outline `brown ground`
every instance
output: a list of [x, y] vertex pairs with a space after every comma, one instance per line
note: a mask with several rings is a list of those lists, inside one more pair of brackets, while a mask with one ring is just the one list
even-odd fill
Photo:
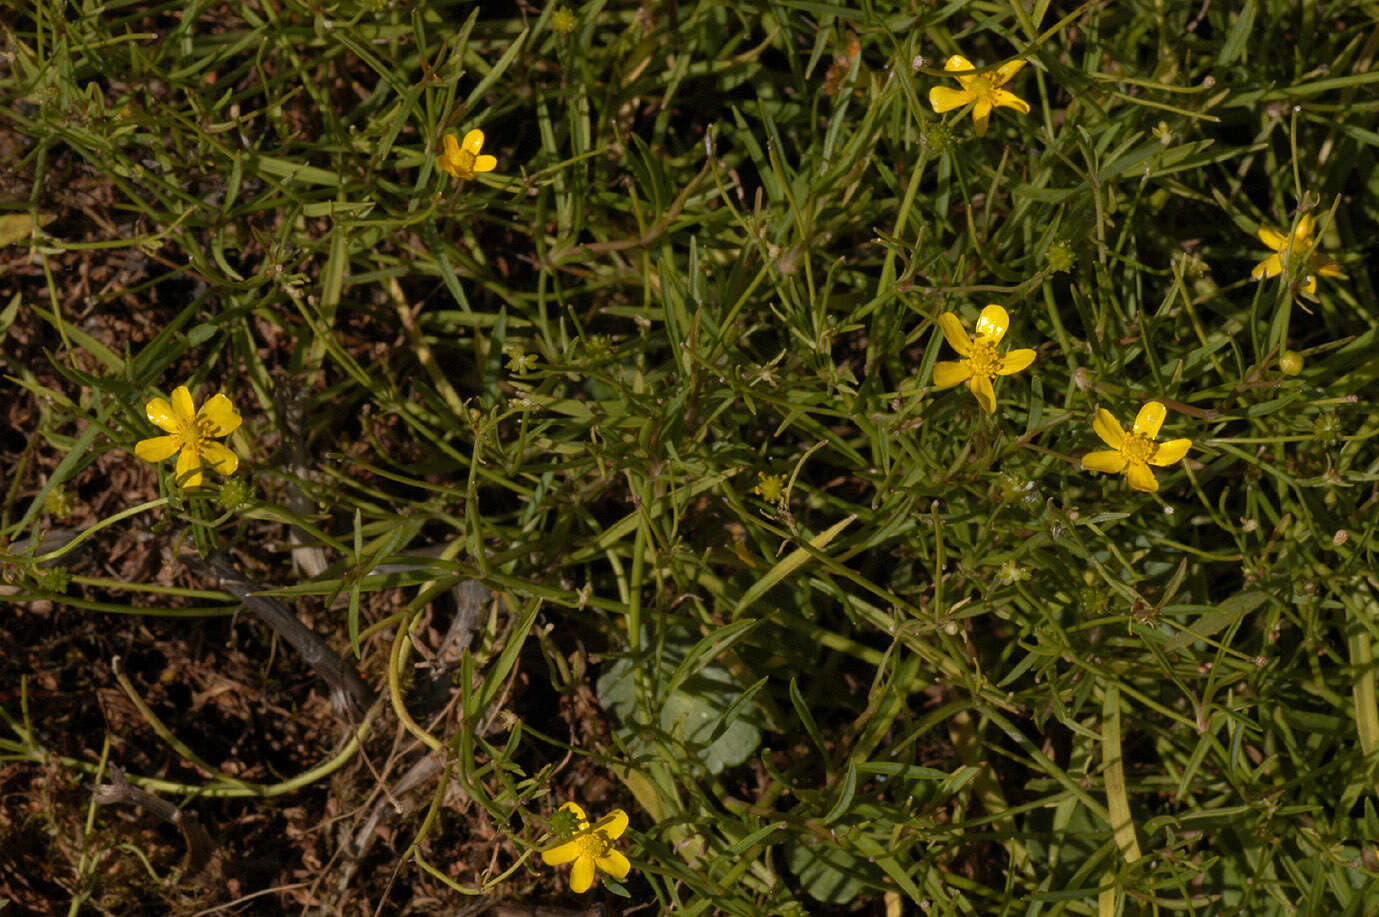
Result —
[[[454, 914], [517, 901], [558, 903], [563, 882], [543, 867], [520, 869], [492, 895], [465, 899], [401, 858], [421, 821], [437, 783], [429, 781], [416, 796], [422, 808], [383, 828], [363, 862], [354, 865], [342, 850], [379, 798], [380, 776], [390, 785], [419, 755], [386, 708], [366, 743], [366, 750], [329, 778], [274, 798], [216, 799], [165, 793], [218, 842], [211, 863], [193, 876], [181, 831], [138, 808], [92, 805], [93, 770], [103, 761], [135, 775], [200, 786], [213, 778], [164, 743], [121, 686], [111, 666], [119, 658], [132, 686], [175, 737], [225, 775], [271, 785], [311, 769], [334, 754], [350, 728], [330, 706], [322, 681], [261, 624], [225, 599], [196, 601], [61, 580], [64, 576], [211, 589], [205, 579], [173, 558], [180, 527], [162, 511], [138, 515], [103, 530], [37, 583], [21, 565], [0, 562], [0, 575], [25, 598], [0, 609], [0, 708], [20, 727], [31, 724], [31, 743], [0, 723], [0, 750], [15, 752], [0, 763], [0, 898], [23, 913], [64, 914], [79, 899], [85, 912], [119, 914], [267, 913]], [[136, 354], [195, 294], [196, 279], [172, 272], [173, 250], [124, 248], [56, 252], [42, 260], [23, 242], [0, 250], [0, 310], [19, 294], [21, 304], [0, 344], [6, 379], [0, 381], [0, 489], [6, 496], [2, 529], [22, 517], [96, 409], [118, 394], [94, 395], [75, 373], [102, 371], [86, 350], [66, 348], [58, 330], [32, 307], [61, 308], [62, 318], [120, 354]], [[79, 531], [121, 510], [159, 497], [158, 474], [127, 451], [137, 435], [117, 411], [73, 478], [39, 518], [42, 533]], [[471, 888], [508, 868], [522, 852], [505, 834], [530, 832], [517, 822], [495, 825], [485, 810], [452, 789], [422, 850], [429, 861]], [[150, 231], [115, 208], [110, 185], [59, 152], [47, 178], [53, 193], [41, 206], [57, 215], [47, 230], [72, 243]], [[586, 691], [562, 699], [528, 672], [546, 672], [543, 659], [522, 658], [505, 695], [505, 709], [554, 736], [600, 735], [605, 727]], [[295, 582], [284, 526], [254, 521], [235, 539], [257, 553], [235, 556], [248, 575], [265, 582]], [[342, 650], [344, 595], [327, 608], [323, 598], [289, 601], [289, 607]], [[76, 602], [218, 609], [219, 613], [173, 618], [80, 608]], [[342, 336], [361, 360], [394, 343], [399, 330], [382, 325]], [[398, 610], [410, 596], [391, 590], [363, 595], [361, 619], [366, 625]], [[27, 201], [33, 179], [31, 163], [0, 178], [0, 201]], [[366, 682], [378, 690], [390, 637], [368, 642], [360, 665]], [[285, 367], [295, 342], [264, 325], [264, 364]], [[396, 457], [414, 450], [400, 425], [379, 421], [371, 432]], [[416, 690], [413, 712], [443, 708], [453, 694]], [[428, 632], [435, 647], [452, 611], [442, 603]], [[0, 153], [24, 149], [24, 140], [0, 128]], [[475, 639], [482, 652], [501, 642], [504, 617], [496, 634]], [[267, 501], [286, 501], [271, 478], [263, 478]], [[580, 792], [593, 803], [610, 787], [588, 784]], [[173, 365], [163, 378], [185, 379], [196, 367]], [[589, 777], [573, 765], [559, 779], [581, 783]], [[0, 545], [0, 554], [24, 552], [24, 539]], [[442, 735], [456, 722], [452, 713], [434, 728]], [[522, 761], [532, 772], [557, 758]], [[502, 745], [502, 721], [489, 738]], [[10, 381], [27, 371], [28, 388]]]

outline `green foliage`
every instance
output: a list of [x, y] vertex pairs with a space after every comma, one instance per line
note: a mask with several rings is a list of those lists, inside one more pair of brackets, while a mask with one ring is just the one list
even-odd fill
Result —
[[[684, 630], [666, 631], [658, 651], [646, 664], [624, 658], [611, 663], [597, 681], [598, 700], [627, 728], [626, 748], [635, 757], [658, 753], [676, 757], [688, 765], [697, 761], [712, 775], [745, 762], [759, 746], [761, 734], [755, 723], [761, 716], [750, 696], [742, 691], [730, 670], [705, 658], [703, 646], [693, 646]], [[643, 702], [637, 683], [642, 678], [658, 692]], [[649, 726], [655, 730], [660, 742], [642, 739]]]
[[805, 836], [790, 847], [789, 865], [802, 890], [817, 901], [833, 904], [848, 904], [862, 893], [864, 886], [855, 876], [866, 871], [856, 856], [843, 849]]
[[[28, 215], [0, 275], [0, 360], [31, 427], [4, 456], [0, 541], [8, 598], [51, 603], [143, 641], [136, 614], [198, 635], [235, 607], [203, 584], [132, 581], [81, 554], [119, 534], [255, 558], [383, 698], [358, 743], [253, 786], [208, 767], [197, 770], [147, 721], [130, 780], [181, 797], [253, 801], [320, 788], [320, 822], [364, 804], [378, 779], [356, 753], [421, 740], [441, 753], [494, 847], [483, 861], [449, 862], [462, 845], [441, 785], [398, 829], [397, 886], [457, 904], [465, 892], [553, 899], [560, 885], [538, 857], [554, 810], [600, 777], [631, 818], [627, 896], [680, 913], [809, 913], [821, 903], [927, 902], [933, 914], [1040, 913], [1362, 913], [1379, 894], [1375, 562], [1379, 311], [1365, 241], [1377, 218], [1373, 11], [1352, 4], [795, 2], [553, 3], [516, 14], [498, 3], [231, 2], [216, 5], [36, 4], [3, 20], [3, 211]], [[185, 381], [202, 401], [223, 390], [244, 416], [233, 483], [185, 495], [148, 468], [123, 473], [129, 505], [92, 504], [152, 429], [142, 406]], [[450, 586], [473, 576], [506, 598], [482, 617], [461, 668], [459, 713], [433, 726], [414, 706], [422, 615]], [[1150, 399], [1169, 407], [1163, 437], [1194, 440], [1151, 496], [1081, 468], [1097, 407], [1125, 421]], [[954, 359], [935, 322], [950, 310], [967, 326], [993, 301], [1012, 316], [1004, 347], [1038, 350], [1030, 369], [997, 380], [998, 412], [985, 415], [968, 392], [931, 387], [934, 363]], [[926, 100], [954, 52], [984, 66], [1028, 60], [1010, 86], [1032, 110], [997, 109], [982, 139], [963, 110], [938, 117]], [[33, 724], [19, 676], [0, 687], [0, 755], [33, 768], [97, 771], [101, 742], [59, 753]], [[1301, 257], [1256, 285], [1261, 225], [1287, 232], [1305, 212], [1344, 271], [1305, 295]], [[457, 183], [435, 166], [443, 133], [482, 127], [497, 170]], [[376, 572], [423, 545], [441, 546], [420, 572]], [[321, 570], [293, 568], [290, 535], [322, 550]], [[74, 856], [56, 872], [96, 880], [96, 858]], [[779, 501], [752, 494], [761, 473], [784, 476]]]

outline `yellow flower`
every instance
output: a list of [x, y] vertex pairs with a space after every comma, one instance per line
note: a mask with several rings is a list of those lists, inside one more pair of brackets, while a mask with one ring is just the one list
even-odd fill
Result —
[[1183, 459], [1191, 446], [1191, 440], [1186, 438], [1160, 443], [1154, 441], [1166, 416], [1165, 406], [1159, 401], [1150, 401], [1141, 408], [1134, 422], [1132, 433], [1127, 434], [1112, 414], [1099, 408], [1093, 423], [1094, 432], [1112, 449], [1088, 453], [1082, 458], [1082, 467], [1088, 470], [1110, 473], [1125, 473], [1133, 489], [1145, 492], [1156, 492], [1159, 484], [1149, 466], [1168, 466]]
[[510, 343], [504, 347], [504, 352], [508, 357], [507, 367], [509, 371], [519, 374], [527, 374], [533, 371], [539, 360], [538, 355], [526, 353], [520, 344]]
[[1314, 294], [1316, 290], [1316, 274], [1334, 277], [1343, 276], [1339, 264], [1324, 257], [1314, 250], [1316, 244], [1312, 237], [1315, 230], [1316, 221], [1311, 214], [1305, 214], [1297, 221], [1290, 238], [1269, 227], [1261, 226], [1257, 235], [1264, 244], [1275, 250], [1275, 254], [1271, 255], [1257, 265], [1251, 272], [1252, 279], [1271, 278], [1280, 274], [1288, 262], [1305, 263], [1306, 269], [1301, 290], [1308, 294]]
[[768, 475], [763, 472], [758, 472], [759, 482], [752, 491], [768, 503], [774, 503], [779, 499], [783, 491], [785, 482], [783, 475]]
[[548, 865], [559, 865], [574, 862], [570, 883], [571, 891], [583, 893], [592, 887], [596, 873], [596, 868], [620, 880], [627, 876], [631, 867], [627, 857], [613, 848], [613, 842], [623, 834], [628, 825], [628, 817], [622, 809], [616, 809], [591, 827], [582, 808], [572, 801], [563, 804], [557, 814], [566, 813], [564, 821], [568, 823], [572, 815], [575, 826], [572, 835], [555, 847], [542, 852], [542, 859]]
[[930, 104], [936, 112], [941, 114], [970, 103], [975, 103], [972, 111], [976, 134], [980, 137], [986, 133], [991, 110], [995, 107], [1011, 107], [1023, 114], [1029, 113], [1029, 104], [1002, 87], [1026, 64], [1025, 60], [1014, 60], [995, 69], [977, 73], [973, 64], [961, 55], [952, 55], [945, 63], [945, 71], [969, 71], [955, 76], [962, 88], [958, 90], [942, 86], [931, 88], [929, 95]]
[[476, 173], [493, 171], [497, 163], [495, 156], [480, 153], [484, 140], [484, 133], [478, 129], [472, 129], [465, 136], [462, 144], [458, 142], [453, 134], [447, 133], [443, 138], [444, 151], [439, 158], [439, 164], [442, 169], [457, 178], [470, 179], [474, 178]]
[[944, 388], [966, 381], [982, 408], [989, 414], [995, 411], [996, 401], [991, 379], [998, 375], [1009, 375], [1027, 368], [1036, 357], [1034, 349], [1018, 349], [1001, 356], [996, 349], [1009, 327], [1009, 315], [1001, 305], [991, 304], [982, 310], [977, 323], [977, 337], [969, 338], [960, 320], [951, 311], [940, 315], [937, 322], [948, 342], [964, 359], [956, 362], [942, 361], [934, 365], [933, 386]]
[[223, 444], [214, 441], [212, 437], [226, 437], [241, 425], [242, 419], [236, 412], [229, 398], [222, 393], [212, 397], [197, 413], [189, 389], [184, 385], [174, 389], [170, 401], [159, 397], [147, 402], [146, 411], [148, 419], [169, 435], [140, 440], [135, 447], [136, 456], [149, 462], [158, 463], [180, 452], [175, 471], [177, 482], [183, 487], [198, 487], [202, 482], [203, 461], [222, 474], [231, 476], [238, 467], [238, 456]]
[[574, 31], [578, 24], [576, 17], [567, 7], [561, 6], [556, 9], [550, 21], [552, 29], [562, 35], [567, 35]]

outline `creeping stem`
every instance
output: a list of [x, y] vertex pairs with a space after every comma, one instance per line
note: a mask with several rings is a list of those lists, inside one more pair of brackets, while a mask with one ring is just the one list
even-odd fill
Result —
[[226, 554], [215, 554], [206, 562], [219, 587], [229, 592], [242, 602], [247, 610], [291, 645], [306, 663], [330, 686], [332, 701], [341, 706], [355, 723], [372, 702], [372, 695], [353, 664], [343, 659], [329, 647], [325, 640], [305, 625], [277, 599], [257, 594], [264, 590], [237, 570]]

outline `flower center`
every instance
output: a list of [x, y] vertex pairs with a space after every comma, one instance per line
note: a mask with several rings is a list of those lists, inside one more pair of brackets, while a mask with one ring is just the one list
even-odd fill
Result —
[[991, 78], [985, 75], [972, 77], [968, 87], [969, 91], [979, 97], [984, 97], [990, 95], [993, 91], [995, 87]]
[[1288, 238], [1279, 251], [1280, 256], [1286, 260], [1299, 260], [1305, 258], [1310, 252], [1314, 245], [1313, 241], [1309, 234], [1293, 238]]
[[592, 831], [576, 837], [573, 841], [579, 849], [579, 857], [597, 859], [603, 858], [612, 847], [612, 843], [606, 836], [603, 831]]
[[178, 441], [181, 448], [188, 449], [198, 454], [202, 452], [206, 444], [213, 436], [213, 428], [210, 419], [198, 416], [183, 424], [173, 436]]
[[992, 377], [996, 375], [1002, 359], [996, 349], [996, 344], [984, 336], [974, 340], [968, 360], [974, 375]]
[[1146, 464], [1155, 453], [1158, 447], [1153, 440], [1137, 433], [1126, 436], [1120, 447], [1121, 454], [1129, 463]]

